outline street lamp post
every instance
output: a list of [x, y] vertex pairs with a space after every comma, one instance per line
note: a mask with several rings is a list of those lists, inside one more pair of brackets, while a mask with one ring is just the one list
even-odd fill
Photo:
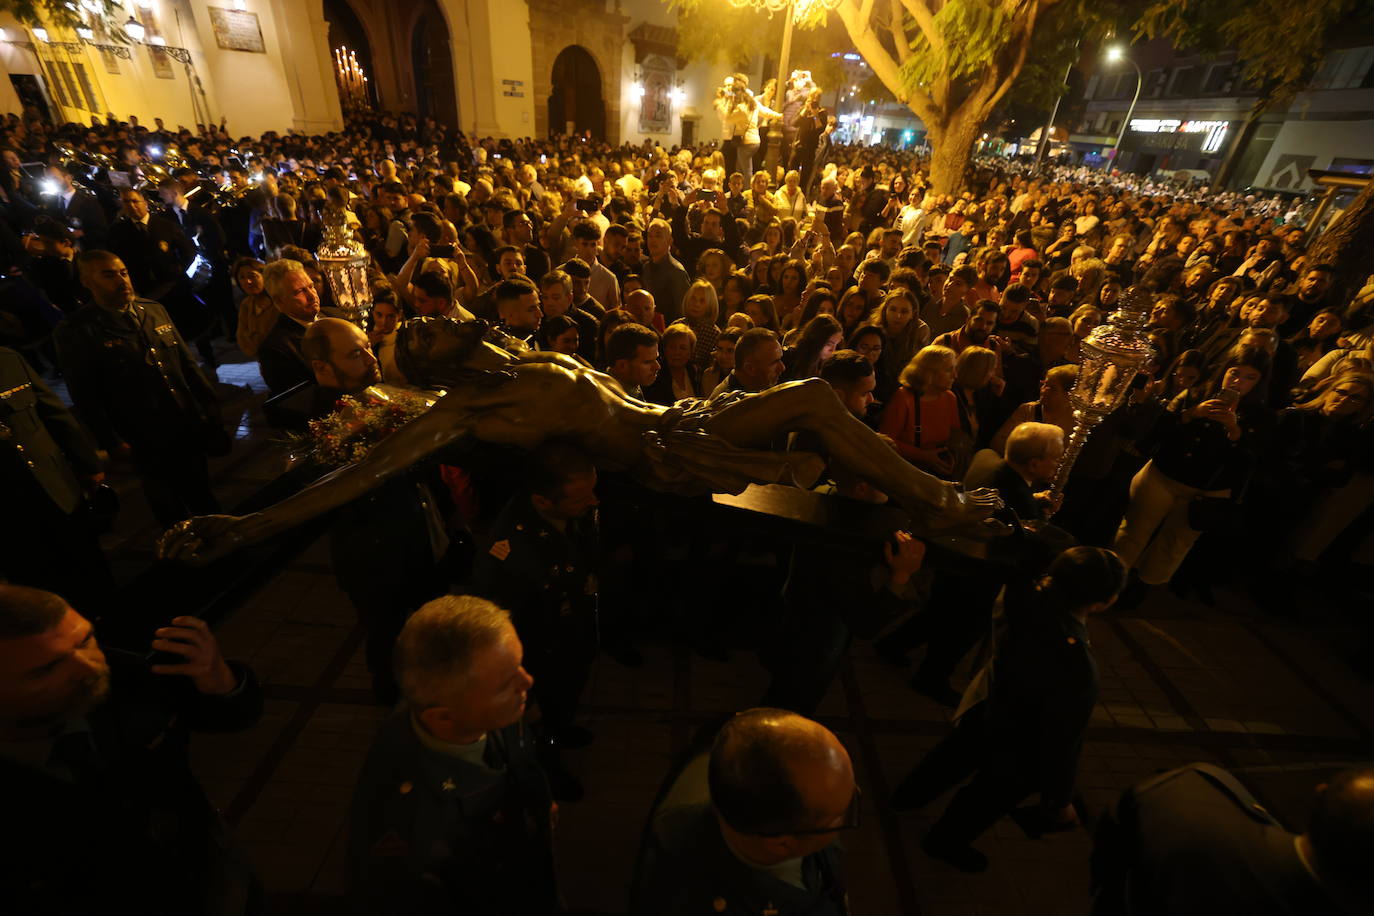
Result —
[[1121, 146], [1132, 118], [1134, 110], [1139, 98], [1143, 81], [1143, 75], [1138, 65], [1121, 47], [1115, 46], [1108, 49], [1106, 56], [1108, 61], [1113, 63], [1125, 60], [1133, 66], [1137, 75], [1137, 81], [1134, 95], [1125, 118], [1122, 123], [1117, 139], [1112, 152], [1112, 167], [1116, 168]]
[[1069, 75], [1076, 63], [1078, 47], [1077, 41], [1074, 47], [1074, 52], [1056, 96], [1053, 108], [1043, 129], [1036, 153], [1034, 170], [1038, 174], [1042, 169], [1052, 141], [1053, 126], [1058, 114], [1059, 108], [1063, 98]]

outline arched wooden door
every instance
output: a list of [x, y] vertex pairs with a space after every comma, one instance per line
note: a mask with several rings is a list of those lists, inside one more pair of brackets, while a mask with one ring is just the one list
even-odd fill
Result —
[[435, 0], [427, 0], [412, 33], [411, 48], [416, 94], [416, 113], [422, 117], [433, 117], [439, 122], [451, 127], [458, 127], [458, 114], [449, 31], [443, 16]]
[[591, 138], [600, 140], [605, 138], [606, 112], [599, 67], [590, 52], [581, 46], [572, 45], [560, 52], [554, 63], [552, 73], [552, 89], [548, 102], [548, 121], [550, 133], [579, 134], [590, 132]]

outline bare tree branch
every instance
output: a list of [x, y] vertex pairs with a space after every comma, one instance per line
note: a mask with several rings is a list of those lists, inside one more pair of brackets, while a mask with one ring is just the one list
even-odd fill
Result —
[[989, 110], [1007, 93], [1024, 66], [1032, 41], [1036, 21], [1042, 7], [1041, 3], [1032, 3], [1029, 10], [1021, 17], [1024, 24], [1021, 29], [1023, 36], [1018, 41], [1016, 55], [1013, 63], [985, 103]]
[[897, 53], [898, 62], [904, 64], [912, 55], [910, 42], [907, 36], [904, 21], [904, 9], [900, 0], [890, 0], [889, 20], [893, 36], [893, 43]]
[[[908, 90], [902, 77], [899, 63], [887, 50], [872, 27], [870, 19], [861, 18], [861, 10], [856, 0], [846, 0], [836, 10], [856, 47], [877, 77], [891, 89], [899, 102], [910, 105], [923, 119], [932, 109], [929, 98], [923, 93]], [[864, 6], [871, 12], [871, 3], [865, 2]]]

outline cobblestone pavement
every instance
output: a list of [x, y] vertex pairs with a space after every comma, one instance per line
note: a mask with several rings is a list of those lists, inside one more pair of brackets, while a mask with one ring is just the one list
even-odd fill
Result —
[[[1286, 825], [1299, 829], [1312, 785], [1350, 760], [1374, 757], [1374, 686], [1352, 673], [1341, 653], [1359, 634], [1338, 605], [1318, 609], [1304, 627], [1259, 615], [1244, 601], [1222, 591], [1216, 608], [1159, 594], [1131, 614], [1116, 613], [1093, 621], [1090, 628], [1102, 675], [1102, 694], [1089, 731], [1079, 784], [1090, 810], [1099, 810], [1123, 788], [1152, 772], [1190, 761], [1210, 761], [1236, 770]], [[322, 543], [314, 543], [220, 623], [218, 633], [227, 655], [252, 663], [266, 685], [267, 716], [247, 735], [196, 737], [193, 760], [211, 797], [246, 841], [279, 912], [340, 912], [347, 801], [373, 731], [388, 711], [372, 704], [354, 614], [334, 582]], [[945, 802], [916, 813], [894, 814], [884, 805], [889, 789], [948, 728], [946, 711], [909, 690], [905, 673], [878, 660], [867, 642], [858, 642], [819, 715], [849, 746], [864, 793], [863, 827], [844, 838], [854, 913], [959, 916], [978, 914], [1072, 914], [1086, 912], [1090, 839], [1085, 829], [1032, 842], [1005, 820], [977, 844], [993, 861], [988, 874], [970, 877], [921, 855], [918, 842]], [[601, 658], [587, 693], [584, 720], [597, 734], [590, 748], [566, 755], [588, 789], [584, 802], [564, 805], [557, 839], [561, 878], [570, 906], [593, 913], [623, 913], [638, 838], [649, 804], [672, 758], [702, 722], [756, 703], [766, 679], [752, 652], [736, 649], [729, 664], [706, 661], [684, 648], [650, 644], [645, 666], [633, 670]], [[255, 419], [262, 385], [250, 363], [221, 367], [220, 381], [249, 388], [230, 400], [244, 446], [215, 465], [216, 486], [228, 506], [279, 474], [283, 460]], [[154, 527], [126, 479], [126, 514], [111, 540], [121, 575], [146, 566]]]

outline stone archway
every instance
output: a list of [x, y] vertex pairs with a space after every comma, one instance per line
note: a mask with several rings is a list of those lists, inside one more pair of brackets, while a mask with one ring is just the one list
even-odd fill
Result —
[[410, 47], [415, 89], [415, 112], [422, 117], [433, 117], [439, 122], [451, 127], [459, 127], [456, 91], [449, 29], [443, 14], [435, 0], [424, 0], [411, 32]]
[[589, 134], [594, 140], [606, 139], [606, 107], [602, 92], [602, 76], [596, 60], [588, 50], [578, 45], [571, 45], [560, 52], [554, 62], [551, 77], [551, 89], [548, 99], [548, 124], [550, 133]]
[[595, 63], [601, 78], [600, 97], [604, 107], [604, 139], [613, 145], [619, 142], [621, 127], [621, 97], [623, 93], [623, 57], [625, 49], [624, 30], [630, 19], [621, 12], [607, 12], [605, 0], [528, 0], [535, 125], [537, 135], [544, 136], [566, 128], [550, 122], [548, 101], [553, 94], [552, 78], [556, 59], [572, 45], [588, 53]]

